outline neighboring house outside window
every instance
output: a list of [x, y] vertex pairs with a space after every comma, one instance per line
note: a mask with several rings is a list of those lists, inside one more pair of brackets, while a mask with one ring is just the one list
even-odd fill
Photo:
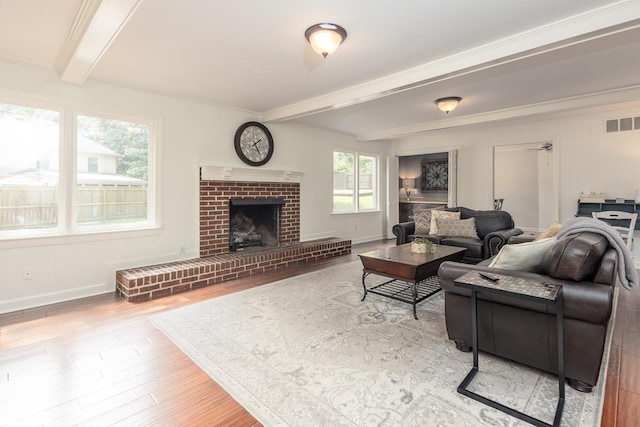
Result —
[[356, 153], [352, 152], [334, 151], [333, 156], [333, 213], [348, 213], [372, 211], [378, 210], [378, 160], [376, 156]]

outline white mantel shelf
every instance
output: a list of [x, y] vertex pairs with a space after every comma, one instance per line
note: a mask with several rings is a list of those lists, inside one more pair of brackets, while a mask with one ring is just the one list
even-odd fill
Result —
[[245, 182], [301, 182], [302, 172], [296, 171], [288, 171], [265, 169], [257, 167], [255, 168], [233, 167], [217, 166], [201, 166], [201, 180], [208, 180], [232, 181]]

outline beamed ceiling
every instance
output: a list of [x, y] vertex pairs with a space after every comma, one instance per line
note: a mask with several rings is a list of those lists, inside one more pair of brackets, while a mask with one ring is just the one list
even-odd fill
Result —
[[[497, 120], [560, 112], [587, 106], [640, 100], [640, 1], [566, 0], [539, 0], [532, 2], [493, 0], [452, 0], [445, 2], [406, 0], [400, 2], [364, 0], [309, 2], [240, 0], [234, 2], [187, 0], [0, 0], [0, 60], [57, 70], [61, 81], [80, 86], [92, 80], [253, 112], [265, 122], [299, 122], [356, 136], [360, 140], [391, 139], [414, 133]], [[313, 52], [303, 36], [306, 28], [318, 22], [331, 22], [344, 26], [349, 35], [338, 51], [325, 59]], [[461, 106], [447, 116], [436, 108], [432, 100], [446, 96], [462, 96]]]

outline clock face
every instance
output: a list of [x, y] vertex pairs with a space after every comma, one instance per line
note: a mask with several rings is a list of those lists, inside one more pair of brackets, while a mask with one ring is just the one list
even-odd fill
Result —
[[448, 160], [437, 160], [435, 161], [422, 161], [422, 191], [448, 191]]
[[269, 131], [263, 124], [256, 122], [247, 122], [239, 127], [235, 135], [234, 143], [236, 152], [242, 161], [252, 166], [258, 166], [266, 164], [270, 159], [273, 153], [274, 148], [272, 135]]

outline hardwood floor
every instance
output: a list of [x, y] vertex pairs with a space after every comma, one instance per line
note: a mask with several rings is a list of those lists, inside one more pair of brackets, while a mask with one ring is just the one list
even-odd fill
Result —
[[[352, 246], [352, 254], [312, 264], [306, 264], [224, 283], [182, 294], [139, 304], [127, 303], [111, 294], [0, 315], [0, 425], [76, 425], [99, 426], [103, 425], [166, 426], [189, 425], [226, 426], [260, 426], [256, 420], [146, 319], [147, 315], [257, 286], [274, 281], [358, 259], [357, 253], [395, 244], [390, 240]], [[607, 388], [602, 426], [632, 426], [640, 415], [640, 292], [621, 291], [617, 319], [607, 379]]]

